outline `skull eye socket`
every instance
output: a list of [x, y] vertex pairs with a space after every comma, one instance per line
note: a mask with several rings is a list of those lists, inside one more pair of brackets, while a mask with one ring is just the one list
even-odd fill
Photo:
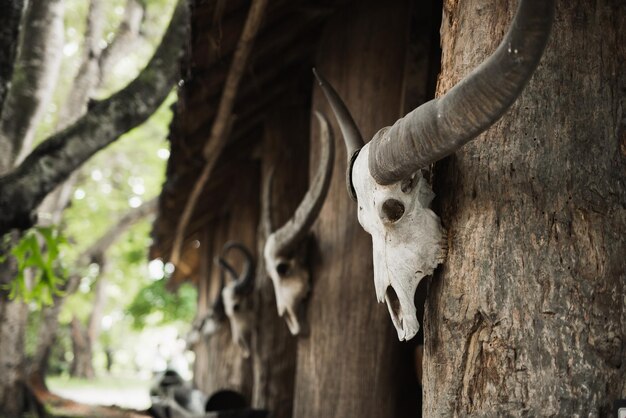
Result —
[[403, 203], [395, 199], [388, 199], [383, 203], [382, 207], [382, 211], [386, 219], [390, 222], [396, 222], [404, 215], [405, 208]]
[[233, 311], [238, 312], [241, 308], [240, 304], [239, 303], [235, 303], [233, 306]]
[[282, 277], [287, 275], [290, 271], [290, 266], [288, 263], [284, 262], [281, 262], [277, 265], [276, 270], [278, 274], [278, 275]]

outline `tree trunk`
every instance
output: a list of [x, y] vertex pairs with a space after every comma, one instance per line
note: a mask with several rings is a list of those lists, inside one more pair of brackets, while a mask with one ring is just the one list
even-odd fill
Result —
[[[266, 272], [263, 258], [259, 256], [257, 268], [255, 315], [256, 319], [253, 348], [254, 380], [252, 406], [269, 410], [274, 418], [292, 418], [296, 359], [297, 338], [291, 335], [284, 320], [277, 315], [276, 300], [273, 284]], [[308, 167], [308, 122], [310, 111], [308, 107], [274, 110], [266, 121], [263, 154], [263, 180], [273, 168], [272, 200], [272, 223], [276, 229], [292, 217], [307, 189]], [[267, 231], [262, 219], [258, 231], [258, 253], [263, 254]]]
[[[19, 416], [22, 411], [22, 407], [24, 396], [22, 381], [23, 377], [24, 340], [27, 316], [27, 305], [20, 300], [9, 300], [8, 291], [0, 289], [0, 347], [3, 347], [0, 351], [0, 379], [0, 418]], [[14, 278], [17, 267], [14, 258], [9, 258], [4, 263], [0, 263], [0, 285], [6, 285]], [[0, 243], [0, 254], [6, 253], [4, 245]]]
[[0, 10], [2, 10], [2, 14], [0, 14], [0, 119], [2, 116], [6, 95], [10, 87], [19, 40], [20, 24], [24, 6], [24, 0], [0, 0]]
[[77, 378], [92, 379], [94, 376], [94, 372], [92, 362], [92, 345], [88, 335], [88, 331], [78, 318], [73, 317], [71, 324], [71, 335], [73, 351], [73, 358], [70, 370], [70, 375]]
[[30, 1], [24, 16], [22, 37], [11, 85], [0, 122], [0, 157], [3, 161], [0, 166], [10, 166], [15, 163], [22, 150], [30, 151], [38, 125], [52, 97], [61, 64], [63, 39], [63, 24], [64, 6], [62, 0]]
[[[328, 197], [315, 227], [318, 247], [311, 261], [313, 284], [308, 309], [310, 335], [299, 339], [294, 416], [299, 418], [336, 417], [403, 417], [416, 416], [418, 395], [410, 344], [399, 343], [385, 306], [376, 303], [373, 275], [371, 240], [357, 222], [357, 204], [349, 199], [345, 181], [346, 155], [340, 131], [320, 90], [315, 88], [312, 108], [321, 110], [328, 115], [337, 139], [334, 173]], [[319, 49], [321, 53], [316, 64], [344, 99], [364, 137], [368, 139], [380, 128], [391, 124], [399, 117], [403, 106], [403, 73], [407, 49], [410, 9], [406, 1], [382, 2], [368, 0], [353, 3], [337, 14], [325, 29]], [[311, 161], [315, 161], [319, 150], [318, 129], [314, 124], [311, 137], [312, 149]]]
[[[435, 191], [439, 194], [442, 218], [449, 235], [449, 257], [429, 290], [425, 319], [425, 416], [609, 416], [613, 401], [626, 396], [626, 320], [624, 256], [626, 252], [626, 145], [623, 114], [625, 84], [626, 4], [619, 0], [591, 2], [558, 0], [552, 35], [541, 64], [525, 91], [499, 123], [438, 166]], [[443, 64], [438, 93], [443, 94], [495, 49], [510, 21], [517, 2], [446, 2], [442, 28]]]

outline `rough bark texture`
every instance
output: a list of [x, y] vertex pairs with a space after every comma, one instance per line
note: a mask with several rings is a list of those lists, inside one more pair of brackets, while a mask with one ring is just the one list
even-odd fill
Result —
[[[608, 416], [613, 400], [626, 397], [626, 274], [624, 260], [626, 249], [626, 152], [624, 98], [626, 4], [618, 0], [604, 0], [596, 2], [558, 1], [554, 29], [542, 62], [520, 99], [497, 125], [438, 166], [435, 192], [439, 193], [442, 217], [449, 235], [449, 255], [443, 269], [430, 288], [425, 317], [425, 416]], [[495, 49], [513, 13], [516, 2], [446, 2], [442, 28], [443, 68], [437, 94], [443, 93]]]
[[18, 46], [20, 23], [24, 6], [24, 0], [0, 0], [0, 7], [1, 12], [0, 17], [0, 116], [1, 118], [4, 103], [10, 84], [13, 72], [15, 59]]
[[[311, 334], [299, 340], [294, 416], [299, 418], [338, 417], [401, 417], [416, 416], [418, 394], [414, 381], [410, 345], [398, 341], [386, 308], [376, 303], [373, 275], [371, 240], [358, 224], [356, 204], [348, 196], [345, 183], [346, 157], [339, 129], [332, 118], [333, 129], [337, 138], [336, 144], [335, 172], [327, 199], [314, 230], [318, 248], [311, 262], [313, 283], [308, 309]], [[350, 109], [365, 138], [371, 138], [377, 130], [394, 122], [400, 115], [403, 103], [403, 75], [408, 38], [409, 6], [406, 1], [380, 2], [370, 0], [351, 3], [343, 13], [338, 13], [324, 30], [317, 67], [335, 87]], [[332, 115], [320, 90], [315, 88], [312, 108]], [[312, 130], [312, 161], [316, 161], [316, 155], [319, 151], [316, 125]]]
[[[255, 300], [256, 321], [253, 348], [253, 357], [254, 377], [252, 406], [270, 410], [274, 418], [292, 418], [296, 359], [297, 338], [291, 335], [283, 318], [278, 317], [274, 288], [269, 276], [266, 272], [262, 256], [258, 261]], [[309, 108], [276, 109], [266, 121], [263, 154], [263, 180], [273, 168], [272, 203], [272, 221], [274, 228], [278, 228], [291, 218], [306, 191], [308, 174], [308, 128]], [[262, 255], [267, 237], [265, 227], [261, 221], [258, 232], [258, 253]]]
[[[200, 240], [201, 262], [204, 278], [199, 284], [199, 303], [198, 310], [200, 315], [205, 313], [219, 291], [219, 269], [213, 263], [214, 257], [221, 254], [223, 246], [227, 241], [234, 240], [241, 242], [255, 254], [256, 246], [256, 232], [258, 221], [259, 199], [257, 182], [249, 180], [258, 178], [259, 172], [258, 167], [251, 168], [242, 166], [242, 170], [237, 178], [233, 178], [233, 194], [230, 198], [225, 196], [234, 206], [215, 221], [207, 225], [206, 236]], [[209, 394], [221, 389], [231, 389], [239, 391], [250, 401], [252, 390], [252, 358], [244, 359], [238, 347], [232, 341], [230, 326], [227, 319], [214, 335], [200, 341], [194, 348], [196, 359], [194, 367], [194, 381], [198, 388]], [[234, 266], [239, 272], [241, 266], [234, 262]]]
[[23, 149], [30, 151], [37, 127], [52, 97], [61, 64], [63, 39], [63, 22], [64, 6], [61, 0], [50, 1], [36, 1], [28, 3], [23, 22], [23, 30], [17, 59], [12, 80], [11, 88], [7, 96], [0, 123], [0, 156], [4, 161], [0, 162], [0, 166], [13, 166]]
[[[9, 300], [7, 290], [0, 290], [0, 348], [0, 377], [0, 418], [19, 416], [21, 412], [24, 394], [21, 382], [22, 378], [24, 343], [24, 333], [28, 310], [26, 304], [19, 300]], [[17, 266], [14, 258], [8, 258], [5, 262], [0, 264], [0, 285], [7, 285], [15, 276]], [[5, 253], [9, 250], [0, 243], [0, 255]], [[17, 237], [13, 236], [13, 242], [17, 241]]]
[[95, 153], [115, 140], [123, 133], [145, 121], [165, 99], [178, 79], [178, 62], [186, 32], [188, 14], [185, 0], [180, 0], [168, 29], [161, 43], [150, 62], [140, 75], [125, 88], [104, 101], [97, 102], [88, 113], [72, 125], [44, 141], [13, 171], [0, 179], [0, 235], [13, 228], [29, 228], [33, 223], [31, 213], [49, 192], [65, 180], [70, 174]]

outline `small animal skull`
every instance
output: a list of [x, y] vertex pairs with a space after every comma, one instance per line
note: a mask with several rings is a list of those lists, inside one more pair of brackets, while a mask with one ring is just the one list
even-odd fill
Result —
[[467, 77], [444, 95], [428, 102], [415, 109], [389, 127], [381, 129], [366, 146], [357, 127], [342, 99], [327, 81], [315, 73], [341, 128], [348, 155], [348, 191], [357, 202], [359, 222], [372, 237], [373, 246], [375, 286], [378, 300], [386, 302], [400, 340], [408, 340], [416, 334], [419, 328], [413, 298], [419, 281], [443, 261], [445, 250], [445, 236], [438, 217], [427, 208], [434, 195], [419, 170], [452, 153], [487, 129], [501, 117], [520, 94], [536, 68], [548, 40], [554, 13], [554, 0], [521, 0], [511, 28], [496, 51]]
[[332, 135], [325, 117], [321, 113], [316, 113], [321, 128], [322, 150], [319, 169], [313, 182], [297, 209], [293, 217], [284, 225], [272, 233], [271, 210], [271, 190], [272, 174], [267, 176], [263, 194], [263, 212], [265, 228], [268, 236], [264, 249], [265, 268], [271, 279], [274, 287], [278, 312], [279, 316], [284, 317], [286, 321], [291, 334], [296, 335], [301, 332], [301, 306], [310, 289], [310, 276], [306, 262], [306, 245], [308, 233], [319, 213], [326, 197], [330, 183], [334, 161], [334, 147]]
[[264, 255], [266, 264], [266, 268], [274, 285], [278, 315], [284, 318], [292, 335], [296, 335], [300, 333], [301, 329], [300, 320], [301, 315], [298, 311], [303, 301], [306, 297], [310, 289], [310, 275], [305, 263], [304, 251], [301, 248], [297, 249], [297, 255], [290, 257], [277, 255], [275, 235], [271, 235], [268, 239], [265, 248]]
[[[249, 250], [241, 244], [230, 242], [225, 245], [222, 256], [217, 260], [222, 270], [226, 272], [230, 275], [232, 280], [224, 286], [221, 292], [225, 314], [229, 318], [233, 342], [238, 345], [244, 357], [249, 357], [250, 353], [250, 346], [249, 341], [253, 318], [251, 306], [252, 302], [249, 296], [253, 290], [254, 268], [254, 263], [253, 258]], [[232, 266], [223, 258], [232, 249], [236, 249], [244, 256], [245, 262], [241, 275], [237, 275]]]

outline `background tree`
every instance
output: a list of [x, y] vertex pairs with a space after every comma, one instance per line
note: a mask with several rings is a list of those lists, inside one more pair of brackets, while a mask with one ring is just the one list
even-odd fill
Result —
[[[18, 210], [23, 203], [29, 206], [23, 214], [13, 218], [14, 223], [4, 224], [2, 234], [13, 228], [32, 226], [34, 211], [43, 198], [94, 153], [116, 139], [121, 134], [144, 121], [165, 99], [178, 78], [178, 57], [181, 51], [187, 21], [185, 2], [179, 3], [169, 28], [154, 56], [146, 68], [135, 80], [108, 99], [94, 103], [89, 112], [80, 117], [100, 80], [100, 75], [86, 77], [94, 72], [83, 66], [79, 72], [80, 76], [88, 81], [75, 84], [74, 94], [69, 95], [69, 104], [61, 113], [59, 125], [68, 127], [49, 137], [21, 162], [22, 156], [28, 155], [29, 143], [34, 136], [51, 96], [51, 86], [55, 85], [55, 73], [58, 67], [58, 51], [65, 50], [56, 45], [62, 1], [47, 2], [31, 2], [23, 20], [24, 27], [32, 26], [32, 30], [21, 38], [24, 46], [20, 50], [11, 87], [3, 106], [0, 141], [4, 157], [0, 171], [0, 204], [3, 215]], [[3, 361], [0, 372], [5, 376], [0, 387], [0, 414], [16, 415], [21, 405], [20, 387], [17, 382], [21, 379], [24, 333], [26, 321], [26, 307], [21, 301], [9, 301], [7, 292], [3, 289], [0, 315], [3, 325], [0, 329], [0, 353]], [[99, 56], [94, 49], [97, 27], [97, 17], [88, 27], [85, 57]], [[6, 256], [1, 266], [2, 274], [0, 278], [3, 284], [9, 284], [16, 277], [14, 261]], [[36, 196], [18, 193], [27, 200], [15, 199], [10, 190], [22, 181], [32, 185], [34, 179], [36, 184]], [[119, 32], [126, 41], [130, 33], [136, 33], [137, 23], [125, 25]], [[99, 2], [93, 1], [90, 16], [97, 16]], [[100, 61], [111, 63], [114, 56], [120, 57], [119, 51]], [[128, 100], [135, 101], [136, 106], [126, 107]], [[82, 62], [93, 66], [93, 58]], [[136, 1], [129, 8], [136, 10]], [[133, 21], [137, 21], [135, 10]], [[66, 206], [57, 204], [57, 208]]]

